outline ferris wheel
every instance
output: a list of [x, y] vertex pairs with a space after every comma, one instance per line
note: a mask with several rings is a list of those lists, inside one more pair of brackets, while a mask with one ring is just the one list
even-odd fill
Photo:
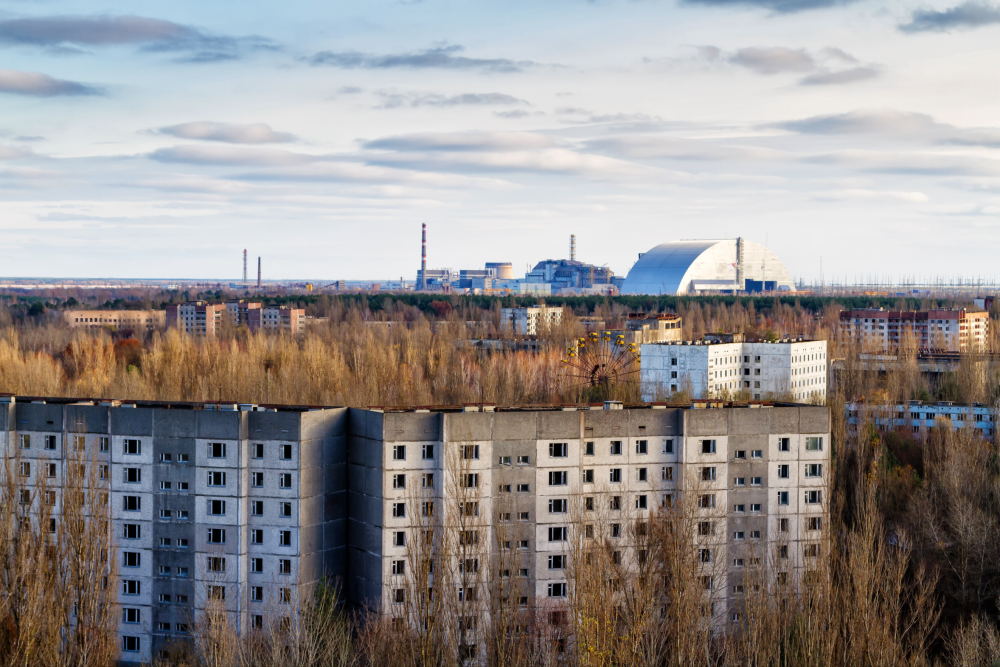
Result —
[[640, 369], [640, 356], [636, 344], [626, 343], [624, 335], [606, 331], [600, 334], [593, 332], [586, 337], [577, 339], [566, 349], [566, 357], [563, 361], [563, 382], [572, 387], [584, 387], [607, 388], [624, 382], [638, 374]]

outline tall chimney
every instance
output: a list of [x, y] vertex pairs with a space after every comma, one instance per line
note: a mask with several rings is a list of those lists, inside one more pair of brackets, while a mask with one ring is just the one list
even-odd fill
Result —
[[242, 282], [245, 287], [247, 283], [247, 251], [248, 250], [244, 249], [243, 254], [243, 269]]
[[418, 287], [419, 290], [425, 290], [427, 282], [426, 279], [426, 223], [422, 223], [422, 248], [421, 271], [421, 278]]
[[575, 262], [575, 234], [571, 234], [570, 241], [570, 260]]
[[257, 289], [260, 290], [262, 285], [261, 280], [261, 258], [259, 255], [258, 260], [258, 272], [257, 285]]

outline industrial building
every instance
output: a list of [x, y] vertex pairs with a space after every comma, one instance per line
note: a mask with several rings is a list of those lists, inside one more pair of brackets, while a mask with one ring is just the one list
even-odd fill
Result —
[[695, 397], [750, 395], [755, 400], [791, 397], [795, 400], [827, 399], [827, 342], [819, 340], [785, 339], [774, 342], [746, 341], [741, 334], [714, 335], [706, 334], [704, 340], [649, 344], [641, 346], [640, 379], [644, 399], [649, 400], [657, 396], [685, 391]]
[[212, 304], [202, 301], [175, 304], [167, 306], [165, 319], [167, 328], [177, 327], [189, 335], [202, 336], [214, 336], [219, 333], [224, 325], [234, 327], [245, 326], [252, 331], [285, 331], [297, 335], [305, 333], [305, 309], [282, 307], [265, 307], [259, 302], [248, 302], [240, 300], [226, 303]]
[[987, 352], [990, 322], [989, 313], [985, 311], [969, 311], [965, 309], [943, 309], [924, 311], [890, 311], [879, 309], [842, 310], [839, 315], [840, 332], [841, 336], [852, 340], [870, 350], [892, 351], [908, 345], [920, 350], [929, 350], [937, 352]]
[[63, 320], [70, 328], [94, 328], [113, 327], [119, 330], [131, 329], [137, 332], [164, 328], [166, 319], [165, 311], [149, 310], [129, 310], [115, 311], [93, 310], [68, 310], [63, 312]]
[[[443, 518], [458, 507], [475, 515], [483, 538], [474, 540], [487, 564], [501, 547], [518, 559], [519, 604], [561, 604], [566, 598], [565, 561], [570, 533], [584, 528], [567, 514], [569, 503], [590, 508], [594, 495], [612, 503], [610, 520], [643, 522], [657, 509], [696, 489], [702, 521], [716, 522], [703, 547], [718, 583], [711, 590], [717, 623], [739, 607], [744, 553], [781, 543], [781, 571], [800, 574], [818, 547], [825, 527], [831, 416], [825, 407], [766, 404], [733, 406], [705, 401], [684, 406], [650, 405], [625, 408], [619, 403], [547, 408], [499, 408], [487, 405], [432, 409], [370, 409], [111, 401], [0, 397], [0, 436], [8, 456], [26, 463], [18, 480], [30, 490], [44, 473], [48, 489], [59, 492], [65, 466], [82, 454], [106, 470], [113, 534], [120, 564], [122, 662], [148, 663], [177, 642], [190, 641], [189, 622], [208, 599], [223, 599], [238, 630], [261, 625], [263, 614], [285, 609], [294, 614], [298, 588], [307, 592], [323, 575], [339, 580], [348, 602], [392, 614], [406, 594], [408, 570], [399, 563], [431, 533], [454, 529]], [[502, 545], [489, 537], [497, 522], [517, 533], [516, 542]], [[463, 482], [454, 483], [458, 465]]]
[[501, 326], [508, 329], [516, 335], [531, 336], [536, 336], [560, 325], [563, 317], [563, 307], [549, 307], [543, 304], [535, 306], [516, 308], [501, 308]]
[[849, 430], [856, 433], [860, 424], [873, 423], [879, 431], [899, 431], [924, 437], [929, 434], [936, 428], [960, 429], [970, 427], [981, 437], [989, 440], [995, 436], [997, 415], [995, 407], [978, 404], [957, 404], [945, 401], [935, 403], [913, 400], [904, 403], [888, 404], [871, 404], [861, 400], [845, 404], [845, 414]]
[[621, 294], [672, 295], [711, 293], [770, 292], [795, 292], [795, 285], [789, 272], [778, 258], [764, 246], [741, 238], [722, 240], [688, 240], [661, 244], [640, 255], [638, 261], [632, 266], [621, 287]]

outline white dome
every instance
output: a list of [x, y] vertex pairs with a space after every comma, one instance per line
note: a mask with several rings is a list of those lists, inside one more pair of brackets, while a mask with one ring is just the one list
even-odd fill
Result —
[[[737, 239], [681, 241], [661, 244], [640, 256], [627, 275], [621, 290], [622, 294], [676, 295], [697, 293], [701, 291], [740, 290], [737, 280]], [[764, 246], [744, 239], [741, 243], [743, 247], [743, 280], [761, 282], [761, 289], [772, 289], [782, 291], [796, 291], [790, 274], [779, 259]]]

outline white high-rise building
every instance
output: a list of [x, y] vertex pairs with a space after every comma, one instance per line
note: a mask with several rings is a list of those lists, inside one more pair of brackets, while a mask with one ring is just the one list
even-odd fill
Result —
[[827, 341], [785, 339], [774, 342], [745, 341], [740, 334], [728, 335], [707, 335], [703, 341], [685, 341], [645, 344], [641, 346], [640, 378], [644, 400], [653, 400], [659, 395], [688, 391], [692, 397], [718, 397], [724, 395], [748, 394], [755, 400], [789, 397], [795, 400], [825, 399], [827, 391]]

